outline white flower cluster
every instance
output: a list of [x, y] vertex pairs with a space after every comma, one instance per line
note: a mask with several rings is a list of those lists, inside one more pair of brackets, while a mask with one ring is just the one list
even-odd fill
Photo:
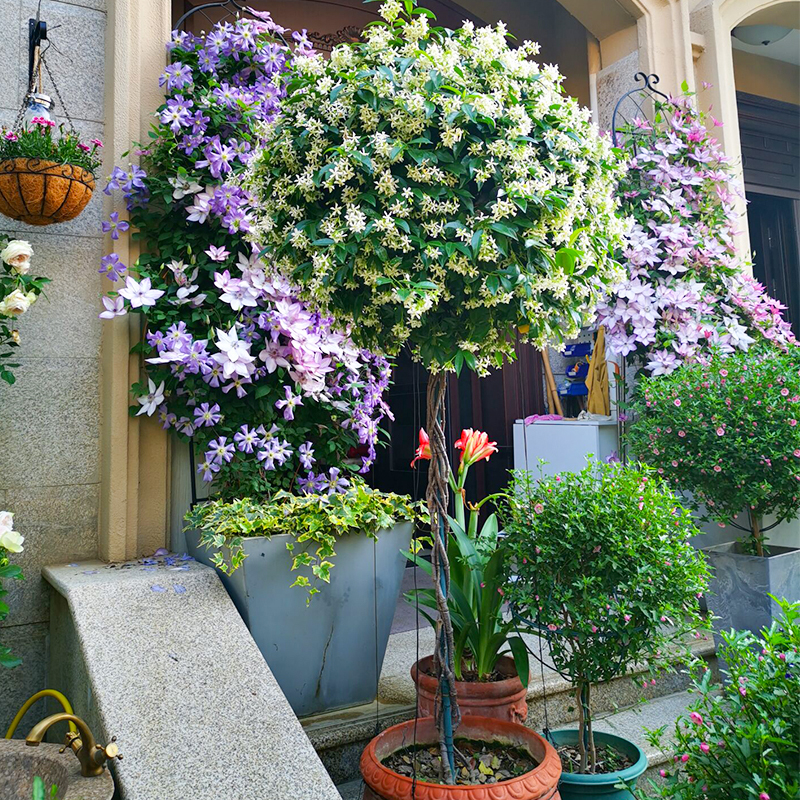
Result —
[[0, 511], [0, 550], [5, 550], [11, 553], [18, 553], [23, 551], [24, 536], [13, 530], [13, 513], [6, 511]]
[[[19, 276], [28, 274], [30, 269], [30, 259], [33, 254], [33, 250], [30, 243], [24, 240], [10, 240], [0, 252], [0, 260], [13, 275]], [[0, 297], [0, 316], [11, 317], [20, 317], [37, 300], [37, 293], [33, 291], [24, 291], [16, 286], [6, 295]]]
[[603, 285], [620, 277], [611, 256], [623, 229], [615, 214], [614, 186], [621, 168], [608, 140], [600, 136], [586, 109], [562, 93], [558, 69], [533, 61], [539, 46], [529, 41], [511, 49], [504, 24], [475, 29], [471, 22], [454, 32], [431, 28], [421, 8], [407, 15], [396, 0], [386, 0], [380, 11], [388, 24], [366, 28], [364, 43], [336, 47], [327, 61], [321, 56], [297, 59], [295, 87], [283, 103], [281, 116], [264, 131], [264, 142], [241, 181], [256, 199], [257, 217], [248, 238], [272, 251], [276, 264], [303, 292], [304, 299], [352, 324], [362, 342], [394, 353], [407, 342], [416, 356], [433, 369], [451, 369], [462, 360], [482, 373], [513, 353], [517, 328], [526, 326], [538, 348], [574, 335], [593, 306]]

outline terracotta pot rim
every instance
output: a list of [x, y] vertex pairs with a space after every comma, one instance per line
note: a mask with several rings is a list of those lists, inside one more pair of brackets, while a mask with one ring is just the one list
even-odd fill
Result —
[[[503, 654], [497, 661], [496, 669], [502, 665], [506, 666], [511, 674], [499, 680], [492, 681], [456, 680], [456, 686], [473, 687], [488, 687], [508, 693], [515, 692], [525, 688], [522, 683], [516, 671], [516, 667], [512, 657]], [[433, 654], [419, 659], [411, 668], [411, 677], [416, 684], [418, 674], [420, 686], [428, 683], [435, 684], [436, 679], [424, 670], [433, 662]]]
[[[470, 738], [470, 728], [496, 730], [496, 741], [518, 738], [528, 741], [527, 750], [538, 763], [535, 768], [521, 775], [493, 784], [479, 784], [468, 786], [452, 786], [413, 779], [395, 772], [384, 765], [377, 757], [376, 750], [381, 741], [414, 726], [435, 729], [435, 722], [432, 717], [410, 720], [390, 727], [371, 740], [363, 752], [360, 761], [362, 775], [372, 791], [380, 791], [370, 783], [367, 772], [371, 772], [373, 777], [381, 776], [385, 780], [393, 780], [398, 787], [410, 788], [413, 784], [417, 788], [449, 789], [457, 800], [469, 800], [487, 797], [486, 789], [499, 790], [498, 797], [502, 796], [502, 790], [506, 788], [522, 789], [535, 782], [537, 790], [544, 788], [547, 793], [537, 795], [541, 798], [557, 797], [556, 791], [561, 771], [560, 759], [554, 748], [539, 734], [523, 725], [487, 717], [464, 716], [457, 734], [457, 738]], [[417, 743], [437, 740], [420, 732], [417, 736]], [[533, 748], [533, 744], [543, 753], [541, 759]], [[486, 736], [476, 737], [476, 741], [488, 741]], [[511, 746], [526, 747], [522, 742]], [[508, 798], [519, 796], [509, 794]]]

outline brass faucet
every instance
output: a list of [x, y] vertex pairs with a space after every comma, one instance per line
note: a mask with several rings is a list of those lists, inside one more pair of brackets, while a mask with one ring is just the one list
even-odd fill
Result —
[[46, 718], [35, 725], [26, 738], [26, 745], [31, 746], [38, 746], [42, 741], [47, 730], [53, 725], [63, 721], [73, 722], [78, 729], [78, 733], [70, 731], [66, 734], [64, 747], [59, 752], [64, 753], [68, 746], [76, 755], [81, 765], [81, 772], [84, 777], [95, 777], [103, 774], [105, 762], [115, 758], [122, 760], [123, 756], [119, 752], [116, 742], [116, 736], [112, 737], [111, 742], [104, 747], [97, 744], [93, 735], [86, 722], [78, 717], [68, 713], [57, 713]]

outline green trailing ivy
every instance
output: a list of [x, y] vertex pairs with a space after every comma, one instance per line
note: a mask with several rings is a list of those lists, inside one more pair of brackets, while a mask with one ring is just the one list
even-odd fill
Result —
[[187, 529], [198, 529], [201, 535], [201, 544], [216, 551], [212, 556], [213, 563], [228, 575], [240, 567], [245, 558], [244, 538], [260, 536], [288, 535], [287, 548], [293, 555], [292, 570], [297, 572], [293, 585], [306, 588], [310, 597], [319, 592], [318, 582], [329, 582], [331, 569], [334, 565], [337, 541], [345, 535], [365, 535], [376, 540], [380, 532], [404, 521], [414, 521], [422, 513], [420, 504], [411, 502], [408, 497], [372, 489], [358, 478], [343, 492], [328, 495], [320, 494], [295, 495], [282, 491], [273, 495], [268, 502], [259, 502], [249, 498], [226, 501], [218, 500], [196, 505], [186, 516]]

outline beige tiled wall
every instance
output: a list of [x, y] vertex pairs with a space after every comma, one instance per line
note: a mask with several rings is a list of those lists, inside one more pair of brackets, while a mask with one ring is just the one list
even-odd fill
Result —
[[[24, 553], [17, 558], [27, 580], [8, 585], [11, 612], [0, 635], [24, 660], [14, 671], [0, 671], [0, 729], [4, 729], [17, 709], [28, 696], [45, 685], [49, 603], [40, 570], [44, 564], [96, 557], [100, 482], [100, 359], [101, 329], [98, 314], [103, 279], [97, 273], [102, 245], [100, 229], [102, 197], [99, 187], [86, 210], [76, 220], [60, 225], [33, 228], [0, 216], [0, 231], [30, 241], [34, 248], [33, 272], [52, 278], [45, 294], [20, 322], [21, 344], [16, 384], [12, 387], [0, 382], [0, 508], [15, 512], [16, 528], [26, 537]], [[103, 138], [105, 23], [105, 0], [42, 0], [40, 17], [47, 22], [53, 44], [46, 56], [70, 115], [82, 136]], [[27, 76], [28, 19], [36, 15], [38, 0], [0, 0], [0, 24], [6, 44], [0, 50], [0, 123], [13, 123], [22, 100]], [[19, 731], [22, 736], [43, 709], [34, 709]], [[64, 109], [58, 101], [55, 113], [63, 120]], [[55, 96], [47, 81], [43, 90]]]

